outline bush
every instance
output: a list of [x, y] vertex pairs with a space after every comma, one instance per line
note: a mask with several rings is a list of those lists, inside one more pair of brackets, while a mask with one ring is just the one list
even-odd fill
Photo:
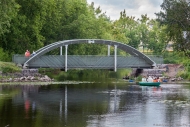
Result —
[[173, 58], [165, 58], [164, 61], [165, 64], [177, 64], [177, 60]]
[[185, 79], [189, 78], [188, 77], [188, 74], [184, 71], [180, 71], [182, 72], [178, 72], [177, 76], [181, 77]]
[[177, 64], [181, 62], [182, 58], [184, 58], [184, 54], [179, 52], [165, 52], [163, 55], [164, 59], [164, 63], [167, 64]]
[[55, 76], [56, 80], [61, 81], [67, 80], [67, 74], [65, 72], [61, 72], [56, 78]]
[[1, 47], [0, 46], [0, 61], [11, 61], [12, 57], [11, 58], [6, 51], [5, 53]]
[[141, 75], [137, 77], [136, 81], [142, 81], [142, 76]]
[[8, 62], [0, 62], [0, 71], [2, 71], [4, 73], [9, 73], [20, 72], [21, 70], [21, 68], [17, 67], [14, 63]]

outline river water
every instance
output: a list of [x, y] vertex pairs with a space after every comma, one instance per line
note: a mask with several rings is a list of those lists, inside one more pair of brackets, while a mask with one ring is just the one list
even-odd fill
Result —
[[190, 127], [190, 85], [176, 84], [163, 84], [159, 87], [151, 87], [122, 83], [80, 83], [80, 84], [34, 85], [0, 85], [0, 127], [180, 127]]

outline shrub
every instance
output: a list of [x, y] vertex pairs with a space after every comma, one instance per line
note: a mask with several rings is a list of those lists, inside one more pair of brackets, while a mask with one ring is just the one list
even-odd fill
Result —
[[0, 48], [0, 61], [10, 61], [12, 59], [8, 54], [6, 51], [5, 53], [1, 47]]
[[4, 73], [9, 73], [20, 72], [21, 70], [21, 68], [17, 67], [14, 63], [8, 62], [0, 62], [0, 71], [2, 71]]

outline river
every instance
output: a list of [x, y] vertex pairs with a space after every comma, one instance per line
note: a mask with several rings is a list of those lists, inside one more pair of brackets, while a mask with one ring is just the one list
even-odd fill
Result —
[[159, 87], [150, 87], [124, 83], [119, 83], [88, 83], [41, 85], [0, 85], [0, 127], [180, 127], [190, 127], [190, 85], [178, 84], [163, 84]]

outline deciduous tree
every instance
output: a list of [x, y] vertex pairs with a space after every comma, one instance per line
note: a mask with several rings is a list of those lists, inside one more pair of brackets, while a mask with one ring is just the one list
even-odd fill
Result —
[[[188, 0], [164, 0], [162, 4], [161, 5], [162, 11], [161, 11], [158, 13], [156, 13], [158, 21], [162, 24], [160, 25], [166, 25], [167, 27], [166, 32], [167, 30], [168, 37], [169, 35], [171, 42], [172, 40], [174, 44], [173, 46], [175, 51], [180, 51], [184, 52], [186, 56], [190, 57], [190, 49], [189, 51], [190, 43], [189, 41], [190, 37], [190, 1]], [[185, 36], [184, 34], [185, 32]]]

